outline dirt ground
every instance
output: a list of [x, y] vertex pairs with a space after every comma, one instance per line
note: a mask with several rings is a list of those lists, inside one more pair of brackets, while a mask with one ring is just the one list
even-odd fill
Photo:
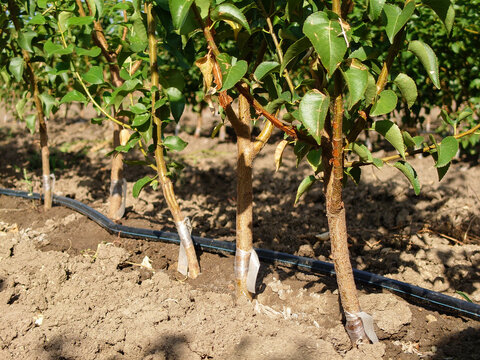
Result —
[[[362, 309], [373, 316], [380, 343], [352, 349], [342, 324], [342, 317], [334, 278], [296, 271], [285, 267], [262, 264], [258, 281], [258, 293], [252, 303], [234, 299], [233, 258], [206, 253], [199, 254], [202, 274], [197, 280], [185, 280], [175, 271], [178, 249], [176, 245], [121, 238], [112, 235], [81, 215], [62, 207], [55, 207], [46, 213], [39, 202], [0, 196], [0, 359], [346, 359], [478, 359], [480, 348], [480, 322], [374, 288], [359, 286]], [[411, 161], [422, 183], [422, 194], [415, 196], [406, 179], [394, 167], [364, 168], [359, 186], [349, 183], [344, 190], [352, 263], [356, 268], [387, 276], [463, 299], [461, 292], [475, 303], [480, 303], [480, 170], [476, 160], [456, 161], [440, 184], [430, 158], [419, 157]], [[328, 230], [321, 185], [317, 186], [294, 207], [296, 188], [310, 170], [305, 163], [295, 170], [295, 158], [291, 149], [286, 150], [281, 169], [275, 173], [273, 155], [280, 137], [276, 134], [254, 163], [254, 234], [256, 246], [329, 261], [330, 242], [316, 236]], [[209, 137], [213, 124], [205, 122], [201, 138], [192, 137], [194, 120], [191, 116], [183, 122], [181, 136], [190, 146], [172, 158], [186, 166], [174, 183], [182, 209], [192, 220], [195, 235], [229, 241], [235, 240], [235, 146], [230, 135], [225, 143]], [[110, 125], [94, 126], [73, 112], [69, 118], [49, 122], [52, 159], [56, 174], [55, 194], [76, 198], [105, 214], [109, 183]], [[24, 127], [8, 115], [0, 117], [0, 188], [40, 191], [41, 169], [37, 143]], [[134, 182], [150, 172], [138, 166], [128, 166], [126, 173], [129, 191], [125, 218], [121, 222], [126, 225], [174, 231], [171, 217], [160, 192], [145, 188], [136, 200], [130, 195]], [[140, 266], [147, 256], [153, 268]]]

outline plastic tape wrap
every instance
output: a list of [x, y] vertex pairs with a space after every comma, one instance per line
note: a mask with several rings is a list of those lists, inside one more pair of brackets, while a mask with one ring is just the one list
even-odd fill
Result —
[[43, 189], [44, 193], [50, 191], [50, 195], [53, 200], [54, 189], [55, 185], [55, 176], [53, 173], [49, 175], [43, 175], [42, 179], [43, 183]]
[[255, 294], [256, 281], [260, 265], [259, 259], [257, 254], [253, 248], [249, 251], [245, 251], [237, 247], [236, 250], [234, 267], [235, 277], [238, 279], [242, 279], [246, 277], [247, 287], [248, 291]]
[[120, 196], [122, 200], [121, 205], [117, 212], [115, 220], [116, 219], [121, 219], [125, 213], [126, 201], [127, 186], [127, 182], [125, 178], [120, 179], [122, 180], [115, 180], [111, 182], [110, 189], [110, 197], [116, 195]]
[[190, 220], [187, 216], [184, 220], [176, 223], [177, 231], [180, 238], [180, 245], [177, 269], [182, 275], [187, 276], [188, 272], [188, 260], [186, 250], [187, 249], [194, 246], [192, 241], [191, 234], [192, 229]]
[[364, 312], [353, 313], [345, 312], [345, 314], [347, 322], [350, 321], [354, 321], [358, 319], [362, 321], [365, 333], [369, 339], [372, 343], [376, 343], [379, 342], [378, 338], [374, 330], [374, 324], [373, 317], [370, 315]]

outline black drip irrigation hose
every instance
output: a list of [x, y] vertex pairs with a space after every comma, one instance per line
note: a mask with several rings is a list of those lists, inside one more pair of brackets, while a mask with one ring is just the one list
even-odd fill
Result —
[[[386, 289], [400, 294], [409, 296], [445, 310], [450, 310], [480, 321], [480, 305], [403, 282], [360, 270], [353, 270], [355, 280], [373, 286]], [[131, 227], [117, 224], [102, 214], [81, 202], [65, 197], [54, 195], [53, 200], [54, 204], [62, 205], [83, 214], [112, 234], [123, 237], [174, 243], [180, 244], [179, 234], [162, 231]], [[255, 250], [261, 260], [271, 263], [276, 263], [314, 273], [335, 275], [334, 264], [266, 249], [256, 248]], [[195, 246], [205, 251], [231, 254], [235, 252], [235, 243], [215, 240], [196, 236], [192, 236]], [[37, 193], [30, 193], [23, 191], [0, 188], [0, 195], [19, 197], [28, 199], [41, 200], [44, 196]]]

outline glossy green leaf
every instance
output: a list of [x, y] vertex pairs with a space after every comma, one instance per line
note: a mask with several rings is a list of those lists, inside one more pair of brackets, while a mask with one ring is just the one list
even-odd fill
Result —
[[79, 16], [81, 17], [72, 16], [71, 18], [70, 16], [66, 22], [66, 24], [67, 28], [73, 26], [81, 26], [93, 24], [94, 18], [93, 16]]
[[423, 65], [434, 85], [440, 90], [439, 70], [438, 61], [436, 56], [434, 52], [430, 46], [418, 40], [410, 42], [408, 49], [410, 51], [417, 56]]
[[164, 139], [163, 144], [164, 146], [171, 150], [178, 151], [182, 151], [188, 144], [187, 142], [183, 141], [180, 137], [176, 136], [168, 136]]
[[447, 34], [450, 33], [454, 23], [455, 16], [455, 12], [453, 4], [450, 0], [422, 0], [422, 2], [433, 9], [434, 11], [444, 24], [447, 30]]
[[398, 7], [398, 6], [390, 4], [384, 4], [383, 10], [386, 16], [387, 20], [387, 24], [385, 30], [390, 41], [392, 43], [395, 36], [402, 28], [405, 25], [412, 15], [415, 9], [415, 1], [411, 1], [406, 4], [403, 10]]
[[227, 20], [232, 21], [240, 25], [246, 29], [250, 34], [251, 30], [249, 24], [245, 16], [239, 8], [234, 5], [230, 3], [223, 2], [216, 7], [211, 13], [211, 17], [213, 21], [222, 20]]
[[301, 197], [301, 196], [305, 194], [317, 180], [312, 174], [304, 179], [303, 180], [300, 184], [297, 190], [297, 192], [295, 200], [295, 204], [297, 204], [297, 203]]
[[45, 111], [45, 115], [48, 119], [50, 116], [51, 112], [54, 107], [58, 106], [58, 104], [57, 100], [46, 92], [39, 94], [39, 96], [43, 104]]
[[310, 40], [306, 37], [304, 37], [296, 41], [289, 47], [285, 53], [282, 64], [281, 63], [280, 72], [282, 73], [288, 65], [290, 63], [298, 56], [309, 48], [310, 48], [311, 44]]
[[368, 71], [366, 67], [362, 65], [359, 61], [354, 60], [346, 71], [343, 71], [342, 73], [346, 81], [349, 92], [347, 108], [350, 109], [364, 96], [368, 81]]
[[371, 153], [365, 145], [356, 143], [357, 142], [352, 142], [354, 143], [350, 143], [348, 148], [353, 152], [357, 154], [362, 162], [370, 163], [373, 162], [373, 158]]
[[192, 0], [168, 0], [170, 11], [172, 17], [173, 25], [177, 30], [181, 28], [185, 22], [186, 19], [189, 12], [190, 8], [194, 1]]
[[385, 90], [380, 93], [379, 97], [376, 101], [372, 107], [370, 114], [372, 116], [377, 116], [387, 114], [394, 110], [397, 104], [398, 98], [394, 91], [390, 90]]
[[347, 49], [347, 45], [342, 32], [342, 28], [337, 18], [330, 18], [326, 12], [317, 12], [310, 15], [305, 21], [303, 28], [303, 32], [309, 39], [313, 45], [323, 65], [331, 76], [343, 59]]
[[379, 169], [383, 167], [384, 163], [382, 159], [377, 158], [373, 158], [373, 165], [377, 168]]
[[40, 14], [36, 14], [38, 15], [33, 16], [28, 23], [30, 25], [42, 25], [46, 23], [46, 20], [44, 16]]
[[402, 134], [405, 146], [408, 148], [415, 148], [416, 144], [414, 139], [407, 131], [403, 131]]
[[70, 54], [72, 53], [74, 49], [74, 44], [69, 44], [66, 49], [63, 46], [53, 43], [50, 39], [45, 42], [44, 47], [44, 51], [50, 56], [55, 54], [62, 55]]
[[34, 134], [36, 129], [36, 125], [35, 127], [36, 121], [36, 116], [33, 114], [32, 114], [25, 117], [25, 121], [28, 129], [29, 129], [31, 134]]
[[416, 172], [412, 166], [408, 163], [404, 161], [399, 161], [394, 164], [394, 168], [395, 167], [401, 171], [407, 178], [411, 184], [413, 188], [416, 195], [419, 195], [421, 186]]
[[400, 128], [396, 124], [389, 120], [381, 120], [373, 123], [372, 128], [379, 133], [384, 136], [387, 141], [394, 146], [394, 147], [404, 159], [405, 157], [405, 148], [402, 134]]
[[414, 80], [404, 73], [400, 73], [395, 79], [394, 82], [397, 86], [406, 102], [409, 109], [413, 104], [414, 104], [418, 96], [417, 87]]
[[376, 90], [377, 92], [375, 78], [368, 71], [367, 85], [365, 91], [364, 98], [365, 96], [365, 102], [367, 106], [371, 104], [374, 100], [376, 95]]
[[60, 32], [64, 32], [67, 31], [67, 22], [69, 18], [73, 16], [73, 13], [66, 11], [62, 11], [58, 16], [58, 25]]
[[87, 100], [85, 96], [83, 94], [76, 90], [71, 90], [73, 91], [69, 91], [60, 101], [60, 104], [66, 103], [77, 102], [86, 102]]
[[299, 109], [299, 117], [301, 122], [307, 129], [309, 133], [317, 142], [319, 145], [321, 142], [321, 131], [323, 130], [326, 116], [328, 112], [330, 100], [329, 96], [324, 94], [317, 90], [311, 90], [304, 96], [300, 102]]
[[138, 198], [139, 195], [142, 189], [148, 184], [155, 179], [149, 176], [145, 176], [137, 181], [135, 183], [132, 190], [132, 194], [134, 198]]
[[25, 107], [27, 103], [28, 99], [25, 97], [16, 103], [15, 107], [19, 118], [23, 120], [23, 116], [25, 112]]
[[92, 66], [86, 73], [82, 75], [82, 78], [87, 82], [91, 84], [102, 84], [104, 81], [103, 75], [103, 71], [102, 67], [98, 66]]
[[24, 68], [24, 61], [22, 57], [15, 57], [10, 60], [9, 67], [8, 66], [9, 71], [15, 78], [17, 82], [23, 81], [22, 80], [22, 79]]
[[147, 107], [143, 104], [141, 103], [137, 103], [137, 104], [130, 106], [130, 111], [131, 111], [135, 114], [142, 114], [148, 111]]
[[381, 14], [386, 0], [369, 0], [368, 3], [368, 14], [369, 18], [373, 21], [377, 19], [378, 19]]
[[150, 113], [144, 113], [142, 114], [137, 114], [134, 118], [131, 125], [136, 128], [137, 127], [139, 127], [143, 125], [149, 120], [150, 120]]
[[353, 182], [357, 185], [359, 184], [361, 175], [361, 168], [359, 167], [349, 167], [345, 169], [344, 170], [345, 174], [350, 178], [351, 178]]
[[470, 108], [466, 108], [459, 114], [457, 118], [457, 122], [461, 121], [468, 117], [473, 115], [473, 110]]
[[34, 31], [25, 31], [19, 35], [18, 42], [19, 46], [23, 49], [29, 52], [33, 52], [32, 44], [32, 39], [36, 37], [37, 33]]
[[278, 71], [280, 67], [280, 63], [273, 61], [264, 61], [258, 65], [254, 73], [255, 79], [256, 77], [257, 81], [261, 81], [265, 76], [274, 71]]
[[78, 55], [83, 56], [96, 57], [100, 55], [101, 51], [101, 50], [98, 46], [94, 46], [89, 49], [85, 49], [78, 47], [75, 48], [75, 51]]
[[178, 89], [174, 87], [170, 87], [165, 90], [166, 93], [169, 100], [171, 112], [174, 119], [177, 123], [179, 121], [181, 116], [183, 113], [185, 106], [186, 101], [185, 97], [182, 92]]
[[146, 48], [148, 44], [148, 38], [147, 31], [144, 24], [142, 16], [140, 12], [136, 12], [132, 15], [133, 25], [133, 32], [129, 35], [128, 39], [130, 48], [133, 52], [143, 52]]
[[239, 60], [234, 65], [227, 69], [226, 75], [223, 80], [223, 88], [219, 91], [225, 91], [235, 86], [242, 78], [246, 74], [248, 67], [248, 63], [244, 60]]
[[458, 141], [454, 136], [449, 136], [444, 138], [441, 143], [437, 145], [438, 155], [438, 159], [434, 167], [440, 168], [446, 166], [454, 158], [458, 151], [459, 147]]
[[322, 150], [323, 149], [319, 148], [317, 149], [313, 149], [308, 152], [307, 157], [307, 161], [312, 168], [315, 173], [319, 173], [318, 172], [323, 170], [322, 157]]

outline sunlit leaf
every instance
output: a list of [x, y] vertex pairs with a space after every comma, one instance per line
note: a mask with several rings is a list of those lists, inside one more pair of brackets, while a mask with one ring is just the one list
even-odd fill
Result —
[[326, 116], [328, 112], [330, 100], [329, 96], [324, 94], [317, 90], [311, 90], [302, 99], [299, 106], [299, 116], [302, 123], [307, 129], [309, 133], [317, 142], [319, 145], [321, 142], [321, 131], [323, 130]]
[[404, 161], [399, 161], [394, 164], [394, 168], [395, 167], [401, 171], [407, 178], [411, 184], [413, 188], [416, 195], [419, 195], [421, 186], [416, 172], [412, 166], [408, 163]]
[[417, 88], [414, 80], [404, 73], [401, 73], [395, 78], [394, 82], [398, 87], [401, 93], [407, 104], [409, 109], [415, 102], [418, 95]]
[[392, 43], [395, 36], [402, 28], [405, 25], [412, 15], [415, 9], [415, 1], [409, 1], [405, 6], [403, 10], [398, 7], [398, 6], [390, 4], [385, 4], [383, 8], [387, 19], [387, 24], [385, 30], [390, 41]]
[[408, 49], [410, 51], [418, 57], [423, 65], [434, 85], [440, 90], [439, 70], [437, 58], [434, 52], [430, 46], [418, 40], [410, 42]]
[[241, 10], [234, 5], [230, 3], [223, 2], [216, 7], [211, 13], [211, 18], [216, 21], [219, 20], [227, 20], [232, 21], [244, 27], [249, 33], [251, 32], [250, 27], [247, 20], [245, 16], [241, 11]]
[[438, 153], [438, 160], [434, 167], [440, 168], [445, 166], [454, 158], [458, 151], [459, 147], [458, 141], [454, 136], [445, 137], [437, 147]]
[[99, 66], [92, 66], [86, 73], [82, 75], [82, 78], [87, 82], [93, 84], [101, 84], [104, 82], [103, 73], [103, 69]]
[[9, 66], [8, 68], [10, 72], [15, 78], [17, 82], [20, 82], [22, 79], [24, 68], [24, 61], [22, 57], [15, 57], [10, 60]]
[[163, 145], [171, 150], [178, 151], [182, 151], [188, 144], [187, 142], [183, 141], [180, 137], [176, 136], [167, 136], [163, 141]]
[[364, 96], [368, 81], [368, 72], [366, 67], [362, 65], [359, 61], [353, 60], [351, 64], [347, 70], [342, 73], [349, 89], [348, 104], [347, 108], [350, 109]]
[[455, 12], [453, 4], [450, 0], [422, 0], [422, 2], [433, 9], [434, 11], [444, 24], [447, 30], [447, 35], [451, 30], [452, 29], [455, 17]]
[[71, 90], [73, 91], [69, 91], [60, 101], [60, 104], [66, 103], [77, 102], [86, 102], [87, 100], [85, 96], [83, 94], [76, 90]]
[[273, 61], [264, 61], [258, 65], [254, 73], [254, 75], [257, 80], [257, 81], [261, 81], [266, 75], [274, 71], [278, 71], [280, 67], [280, 63]]
[[173, 24], [177, 30], [181, 28], [185, 22], [186, 19], [189, 12], [190, 8], [194, 1], [192, 0], [170, 0], [168, 1], [172, 18]]
[[368, 15], [371, 20], [375, 20], [378, 19], [382, 12], [385, 2], [385, 0], [369, 0], [368, 5]]
[[343, 31], [338, 19], [334, 17], [330, 18], [326, 12], [317, 12], [310, 15], [305, 21], [303, 28], [303, 32], [309, 39], [313, 45], [323, 65], [329, 74], [332, 75], [343, 59], [347, 49], [347, 45], [342, 34]]
[[372, 116], [377, 116], [387, 114], [394, 110], [397, 104], [397, 100], [398, 100], [397, 96], [394, 91], [390, 90], [385, 90], [380, 93], [379, 97], [372, 107], [370, 114]]
[[384, 136], [387, 141], [394, 146], [394, 147], [404, 159], [405, 157], [405, 148], [402, 134], [399, 128], [396, 124], [389, 120], [380, 120], [373, 123], [372, 128], [379, 133]]
[[281, 65], [280, 71], [282, 74], [284, 70], [288, 65], [290, 63], [298, 56], [308, 49], [311, 45], [310, 41], [307, 37], [303, 37], [292, 44], [287, 50], [284, 56], [283, 61]]
[[135, 183], [133, 187], [132, 194], [134, 198], [138, 198], [139, 195], [142, 189], [149, 183], [155, 179], [149, 176], [145, 176], [136, 182]]
[[221, 90], [222, 91], [228, 90], [229, 89], [235, 86], [242, 78], [246, 73], [248, 68], [248, 64], [245, 60], [241, 60], [239, 61], [238, 61], [232, 66], [228, 69], [225, 77], [223, 80], [223, 86]]
[[297, 204], [297, 203], [301, 197], [301, 196], [305, 194], [317, 180], [312, 174], [304, 179], [303, 180], [300, 184], [297, 190], [297, 192], [295, 200], [295, 204]]

